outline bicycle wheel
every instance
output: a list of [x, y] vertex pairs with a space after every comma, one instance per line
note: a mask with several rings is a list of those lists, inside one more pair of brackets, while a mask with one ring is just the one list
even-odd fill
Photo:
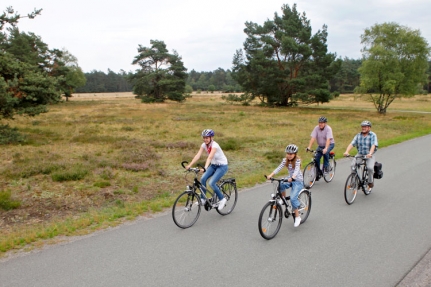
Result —
[[262, 237], [269, 240], [275, 237], [280, 229], [283, 217], [282, 212], [282, 207], [273, 201], [268, 201], [262, 209], [260, 214], [258, 223], [259, 231]]
[[356, 197], [358, 189], [360, 184], [359, 179], [355, 173], [353, 173], [349, 175], [346, 181], [344, 192], [344, 195], [346, 203], [350, 205], [351, 204], [353, 203]]
[[299, 214], [301, 218], [301, 224], [303, 224], [307, 219], [311, 210], [311, 205], [312, 201], [311, 200], [311, 196], [310, 192], [306, 189], [304, 189], [299, 193], [298, 197], [299, 203], [300, 201]]
[[316, 178], [316, 167], [314, 162], [310, 162], [309, 165], [308, 163], [304, 169], [303, 174], [304, 187], [306, 188], [310, 188], [314, 185]]
[[220, 187], [220, 189], [222, 193], [227, 200], [225, 207], [222, 210], [216, 209], [219, 214], [224, 215], [230, 214], [236, 206], [238, 194], [236, 186], [237, 185], [232, 182], [224, 182]]
[[369, 195], [371, 193], [372, 189], [372, 188], [368, 186], [368, 174], [366, 170], [364, 168], [363, 173], [363, 177], [364, 181], [363, 181], [364, 183], [362, 187], [362, 189], [365, 195]]
[[197, 194], [191, 191], [186, 191], [179, 195], [175, 202], [173, 206], [172, 213], [173, 220], [176, 225], [181, 228], [188, 228], [192, 226], [197, 220], [200, 214], [201, 210], [200, 198]]
[[335, 174], [336, 164], [335, 158], [334, 157], [330, 157], [329, 160], [329, 171], [326, 172], [325, 171], [323, 176], [325, 181], [328, 182], [332, 181], [333, 178]]

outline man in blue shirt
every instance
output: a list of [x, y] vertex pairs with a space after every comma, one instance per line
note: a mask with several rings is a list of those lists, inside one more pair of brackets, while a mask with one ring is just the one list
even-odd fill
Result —
[[[371, 131], [371, 122], [365, 120], [361, 124], [361, 132], [356, 135], [345, 151], [344, 156], [348, 156], [350, 151], [353, 147], [357, 148], [358, 152], [357, 156], [365, 156], [369, 159], [367, 161], [368, 175], [368, 185], [371, 189], [374, 186], [373, 181], [374, 167], [375, 161], [375, 157], [374, 155], [377, 150], [378, 145], [377, 136], [374, 132]], [[352, 162], [352, 169], [355, 165], [355, 161]], [[355, 160], [360, 163], [361, 159], [359, 158]]]

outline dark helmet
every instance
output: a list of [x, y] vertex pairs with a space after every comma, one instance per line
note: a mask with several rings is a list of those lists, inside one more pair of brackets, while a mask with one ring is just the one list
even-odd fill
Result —
[[213, 130], [211, 129], [204, 129], [202, 132], [202, 137], [213, 137], [215, 134]]
[[327, 122], [327, 118], [323, 116], [321, 116], [318, 121], [320, 123], [326, 123]]
[[297, 153], [298, 149], [298, 147], [297, 146], [293, 144], [290, 144], [286, 147], [285, 152], [288, 153]]
[[361, 127], [366, 126], [367, 126], [371, 127], [372, 125], [370, 121], [365, 120], [361, 123]]

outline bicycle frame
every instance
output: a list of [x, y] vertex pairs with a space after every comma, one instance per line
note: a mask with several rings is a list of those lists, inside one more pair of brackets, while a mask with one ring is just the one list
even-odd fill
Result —
[[[283, 178], [279, 179], [271, 178], [271, 182], [275, 181], [279, 182], [277, 184], [276, 194], [272, 193], [269, 202], [276, 202], [276, 200], [280, 199], [283, 201], [284, 205], [286, 208], [284, 214], [287, 219], [291, 214], [295, 218], [295, 214], [292, 208], [290, 201], [290, 196], [284, 197], [280, 189], [281, 183], [287, 181]], [[299, 207], [298, 211], [300, 212], [304, 209]]]
[[[315, 150], [311, 150], [307, 148], [307, 152], [308, 151], [313, 153], [312, 161], [311, 159], [312, 164], [314, 162], [316, 167], [318, 167], [320, 171], [320, 173], [323, 173], [323, 162], [321, 165], [321, 163], [317, 161], [317, 155], [319, 152], [323, 154], [322, 155], [321, 157], [325, 156], [324, 155], [321, 149], [319, 148]], [[332, 159], [335, 155], [336, 154], [332, 151], [330, 151], [329, 155], [329, 159]]]
[[[352, 162], [351, 172], [347, 178], [344, 189], [344, 197], [347, 204], [350, 205], [355, 201], [357, 193], [361, 189], [365, 195], [369, 195], [373, 189], [368, 184], [368, 173], [367, 162], [368, 158], [365, 156], [352, 156], [348, 155], [347, 157], [354, 158], [354, 166]], [[358, 162], [358, 160], [359, 159], [362, 161]]]
[[[280, 229], [282, 222], [283, 214], [287, 219], [291, 215], [295, 221], [295, 211], [292, 210], [290, 196], [285, 198], [282, 194], [281, 189], [281, 183], [287, 181], [283, 178], [279, 179], [272, 178], [268, 178], [272, 183], [277, 182], [276, 192], [271, 194], [271, 198], [264, 206], [261, 211], [258, 222], [259, 231], [262, 237], [268, 240], [274, 238]], [[301, 220], [302, 225], [307, 219], [309, 215], [311, 207], [311, 192], [305, 188], [298, 193], [298, 199], [300, 203], [298, 210]], [[278, 203], [281, 198], [283, 204]], [[286, 207], [283, 213], [283, 205]]]
[[[365, 156], [354, 156], [354, 160], [356, 161], [355, 165], [354, 172], [359, 179], [362, 189], [365, 189], [364, 184], [367, 184], [366, 180], [368, 173], [367, 162], [368, 158]], [[357, 161], [358, 157], [359, 158], [363, 160], [359, 163]]]
[[[188, 171], [191, 172], [195, 172], [192, 186], [188, 185], [187, 188], [191, 191], [197, 194], [201, 198], [205, 199], [205, 203], [204, 208], [208, 211], [212, 208], [218, 206], [218, 202], [219, 200], [216, 193], [215, 192], [210, 190], [203, 185], [198, 179], [198, 174], [200, 171], [200, 169], [203, 169], [205, 173], [205, 169], [203, 166], [199, 165], [198, 164], [198, 168], [192, 168]], [[221, 185], [226, 182], [230, 182], [236, 186], [236, 183], [234, 178], [227, 178], [225, 179], [223, 178], [215, 184], [221, 189]], [[207, 193], [211, 194], [208, 196], [205, 194]], [[199, 204], [202, 205], [202, 204], [199, 200]], [[182, 163], [183, 167], [185, 162]], [[196, 191], [199, 190], [199, 193]]]
[[[198, 219], [201, 212], [202, 205], [209, 212], [213, 207], [222, 216], [230, 214], [233, 210], [237, 202], [238, 194], [235, 178], [222, 178], [216, 183], [226, 199], [224, 207], [220, 208], [219, 204], [219, 199], [216, 192], [212, 191], [205, 187], [198, 179], [198, 175], [202, 168], [205, 173], [205, 168], [199, 165], [195, 168], [190, 168], [186, 170], [185, 179], [187, 183], [186, 190], [179, 194], [172, 207], [172, 217], [175, 224], [179, 227], [184, 229], [193, 226]], [[190, 173], [194, 173], [193, 180], [187, 178]], [[185, 168], [186, 161], [180, 164]], [[210, 195], [205, 195], [207, 191]]]

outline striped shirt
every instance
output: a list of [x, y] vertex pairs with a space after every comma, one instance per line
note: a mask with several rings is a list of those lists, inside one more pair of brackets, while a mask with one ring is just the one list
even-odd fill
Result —
[[365, 155], [369, 154], [372, 145], [375, 145], [375, 149], [374, 152], [378, 151], [377, 150], [378, 145], [377, 136], [374, 132], [370, 131], [365, 137], [361, 134], [363, 133], [358, 133], [353, 139], [351, 143], [351, 145], [357, 148], [358, 152], [358, 154]]
[[[292, 166], [292, 164], [289, 164], [288, 168], [287, 168], [289, 172], [289, 178], [294, 177], [295, 177], [295, 180], [299, 181], [303, 181], [303, 177], [301, 169], [301, 160], [299, 159], [297, 159], [295, 165], [295, 167]], [[275, 174], [276, 174], [282, 170], [286, 165], [286, 158], [284, 158], [280, 164], [273, 172]]]

